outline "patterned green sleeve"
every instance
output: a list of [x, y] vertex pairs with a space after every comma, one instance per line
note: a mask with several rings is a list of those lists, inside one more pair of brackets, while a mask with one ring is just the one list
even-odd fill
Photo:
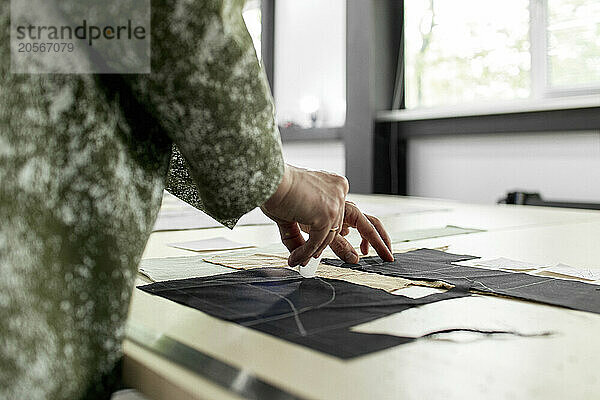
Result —
[[157, 118], [176, 145], [173, 155], [167, 187], [175, 195], [203, 210], [230, 227], [245, 213], [265, 202], [276, 189], [283, 175], [283, 162], [278, 130], [274, 120], [273, 104], [267, 83], [242, 17], [243, 0], [197, 0], [168, 3], [152, 1], [152, 73], [148, 75], [133, 75], [129, 77], [135, 95]]

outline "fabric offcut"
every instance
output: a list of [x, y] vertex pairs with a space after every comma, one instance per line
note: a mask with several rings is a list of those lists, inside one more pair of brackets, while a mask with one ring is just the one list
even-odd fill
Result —
[[391, 293], [397, 290], [409, 287], [412, 283], [411, 281], [400, 277], [382, 276], [382, 275], [336, 267], [321, 263], [317, 270], [317, 276], [321, 278], [337, 279], [356, 284], [371, 287], [371, 288], [384, 290]]
[[276, 267], [283, 268], [288, 266], [287, 256], [275, 254], [252, 253], [252, 254], [238, 252], [240, 253], [232, 253], [220, 254], [204, 257], [203, 260], [210, 263], [226, 267], [243, 270], [248, 269], [267, 267]]
[[486, 269], [457, 265], [452, 263], [479, 258], [474, 256], [452, 254], [430, 249], [421, 249], [410, 252], [395, 254], [395, 262], [385, 262], [378, 257], [366, 257], [361, 259], [358, 264], [347, 264], [340, 260], [326, 259], [321, 261], [330, 265], [356, 270], [409, 279], [432, 281], [441, 281], [455, 286], [466, 287], [479, 292], [488, 293], [547, 304], [586, 312], [600, 313], [600, 286], [588, 283], [520, 273]]
[[[341, 268], [322, 263], [318, 267], [316, 275], [321, 278], [326, 278], [337, 279], [377, 289], [381, 289], [390, 292], [408, 287], [416, 283], [410, 280], [398, 277], [386, 276], [355, 270], [345, 268]], [[287, 257], [273, 254], [236, 254], [229, 253], [204, 258], [203, 261], [230, 268], [241, 270], [246, 270], [258, 268], [274, 267], [279, 268], [289, 268], [287, 261]], [[427, 286], [444, 287], [444, 284], [440, 283], [436, 285], [432, 283]]]
[[349, 359], [411, 342], [419, 338], [356, 332], [351, 331], [352, 327], [418, 306], [444, 300], [469, 296], [468, 292], [460, 288], [415, 299], [399, 295], [393, 295], [385, 291], [340, 280], [324, 278], [303, 278], [295, 271], [285, 268], [260, 268], [213, 276], [162, 282], [138, 287], [144, 291], [196, 309], [218, 318], [228, 321], [343, 359]]
[[[443, 288], [448, 288], [451, 286], [442, 282], [429, 282], [415, 281], [402, 278], [337, 267], [320, 262], [315, 276], [323, 278], [337, 279], [377, 289], [381, 289], [391, 293], [397, 290], [416, 285]], [[283, 254], [276, 254], [256, 253], [252, 250], [243, 252], [231, 252], [204, 257], [203, 261], [225, 267], [243, 270], [268, 267], [289, 268], [287, 261], [287, 255]], [[171, 279], [179, 279], [195, 277], [200, 275], [191, 275], [187, 276], [179, 276]]]

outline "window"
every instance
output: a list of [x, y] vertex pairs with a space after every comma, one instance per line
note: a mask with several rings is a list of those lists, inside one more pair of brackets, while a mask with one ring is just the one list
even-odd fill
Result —
[[548, 85], [549, 89], [586, 89], [592, 86], [600, 86], [600, 1], [580, 0], [547, 0], [547, 39]]
[[[275, 0], [247, 0], [243, 12], [243, 17], [254, 44], [259, 59], [264, 62], [267, 73], [272, 80], [274, 91], [273, 95], [277, 112], [277, 121], [280, 126], [286, 128], [285, 134], [292, 133], [294, 137], [302, 136], [306, 139], [328, 137], [337, 137], [337, 129], [344, 126], [346, 115], [346, 0], [329, 0], [325, 2], [318, 0]], [[262, 38], [263, 29], [269, 30], [274, 28], [269, 37]], [[269, 71], [274, 71], [272, 78]]]
[[471, 103], [510, 101], [518, 99], [539, 99], [570, 95], [591, 95], [600, 93], [600, 0], [511, 0], [497, 1], [455, 0], [451, 1], [431, 0], [405, 0], [405, 94], [406, 108], [413, 109]]
[[344, 126], [346, 114], [346, 0], [276, 0], [275, 5], [274, 66], [274, 97], [279, 126], [305, 128], [330, 128]]

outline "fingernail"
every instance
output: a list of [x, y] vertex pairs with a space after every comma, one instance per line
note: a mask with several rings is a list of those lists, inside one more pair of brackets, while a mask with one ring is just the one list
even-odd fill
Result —
[[345, 254], [344, 259], [349, 263], [354, 263], [354, 264], [358, 262], [358, 256], [352, 252], [349, 252]]
[[[306, 265], [308, 261], [303, 262], [300, 260], [293, 260], [293, 263], [289, 263], [291, 267], [305, 266]], [[310, 261], [310, 258], [309, 259]]]

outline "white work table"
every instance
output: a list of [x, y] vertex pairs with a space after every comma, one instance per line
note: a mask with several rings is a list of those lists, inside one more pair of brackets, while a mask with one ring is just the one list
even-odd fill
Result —
[[[600, 315], [505, 298], [479, 295], [443, 301], [414, 308], [353, 328], [360, 331], [416, 336], [448, 327], [459, 327], [483, 330], [502, 329], [524, 333], [553, 332], [550, 336], [535, 337], [503, 336], [480, 336], [458, 341], [420, 340], [349, 360], [342, 360], [233, 323], [223, 321], [188, 307], [135, 289], [129, 315], [129, 325], [142, 328], [154, 338], [167, 337], [211, 359], [218, 360], [240, 371], [239, 381], [251, 376], [268, 383], [285, 393], [304, 398], [333, 399], [502, 399], [597, 398], [600, 394], [600, 378], [596, 370], [600, 364]], [[563, 264], [600, 270], [600, 212], [507, 205], [473, 205], [444, 201], [414, 198], [351, 195], [351, 200], [381, 204], [390, 208], [404, 206], [419, 207], [428, 210], [380, 218], [390, 233], [452, 225], [485, 230], [477, 233], [418, 240], [394, 244], [394, 252], [415, 248], [435, 248], [447, 246], [450, 253], [475, 255], [486, 259], [502, 257], [542, 264]], [[236, 394], [204, 376], [165, 358], [136, 342], [125, 340], [124, 380], [154, 399], [192, 399], [239, 398]], [[168, 247], [168, 243], [222, 237], [259, 246], [269, 245], [280, 239], [275, 225], [237, 227], [233, 230], [218, 228], [152, 233], [143, 258], [193, 256], [199, 253]]]

